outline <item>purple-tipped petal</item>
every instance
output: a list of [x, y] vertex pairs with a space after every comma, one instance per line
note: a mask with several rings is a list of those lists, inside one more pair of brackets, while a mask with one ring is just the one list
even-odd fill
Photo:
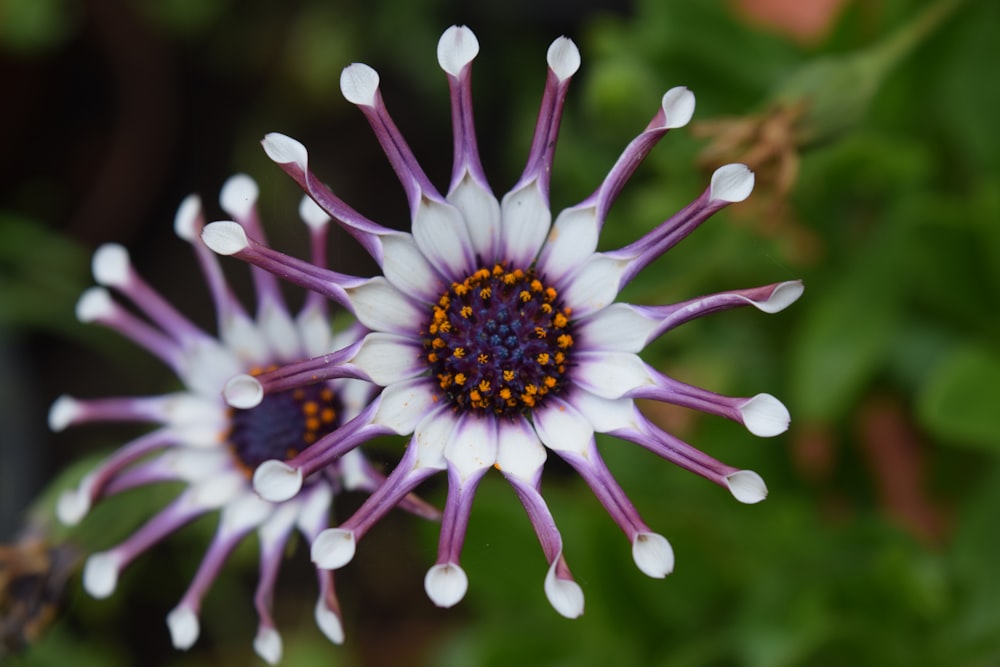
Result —
[[336, 569], [344, 566], [352, 560], [356, 552], [356, 536], [353, 530], [338, 528], [332, 528], [321, 532], [311, 545], [311, 559], [317, 567], [325, 569]]
[[558, 613], [566, 618], [573, 619], [582, 615], [584, 610], [584, 596], [581, 587], [562, 571], [565, 567], [561, 555], [551, 563], [545, 579], [544, 589], [549, 602]]
[[442, 70], [454, 77], [458, 77], [479, 53], [479, 42], [472, 30], [465, 26], [455, 26], [448, 28], [442, 35], [438, 42], [437, 51], [438, 62]]
[[468, 578], [464, 571], [458, 563], [441, 563], [433, 566], [429, 569], [425, 577], [425, 590], [428, 596], [435, 605], [445, 608], [452, 607], [463, 599], [468, 589]]
[[278, 460], [270, 460], [259, 465], [254, 472], [253, 479], [253, 488], [261, 498], [270, 502], [279, 503], [290, 499], [296, 496], [302, 488], [303, 480], [302, 471]]
[[200, 634], [200, 624], [196, 610], [188, 606], [179, 606], [169, 613], [166, 620], [170, 633], [173, 646], [179, 650], [189, 650], [197, 640]]
[[725, 482], [733, 496], [740, 502], [747, 504], [754, 504], [760, 502], [766, 498], [768, 493], [767, 487], [763, 479], [755, 472], [748, 470], [738, 470], [725, 476]]
[[633, 541], [633, 558], [638, 568], [649, 577], [656, 578], [663, 578], [672, 572], [674, 567], [674, 553], [668, 541], [661, 535], [655, 533], [647, 532], [637, 534]]

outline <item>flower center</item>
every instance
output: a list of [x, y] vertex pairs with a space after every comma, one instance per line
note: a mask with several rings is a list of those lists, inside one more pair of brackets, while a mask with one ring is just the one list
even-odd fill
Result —
[[[231, 427], [227, 439], [239, 466], [251, 475], [259, 464], [272, 459], [287, 460], [295, 456], [320, 438], [336, 429], [339, 424], [339, 406], [334, 391], [326, 384], [318, 384], [265, 395], [260, 404], [250, 409], [231, 409], [230, 414]], [[263, 371], [256, 370], [251, 373], [255, 375]]]
[[573, 344], [570, 308], [562, 307], [554, 288], [545, 286], [531, 270], [509, 270], [499, 264], [490, 269], [480, 269], [460, 283], [454, 283], [435, 305], [423, 339], [427, 361], [444, 394], [456, 409], [502, 415], [528, 412], [542, 403], [546, 396], [559, 393], [563, 388], [569, 349]]

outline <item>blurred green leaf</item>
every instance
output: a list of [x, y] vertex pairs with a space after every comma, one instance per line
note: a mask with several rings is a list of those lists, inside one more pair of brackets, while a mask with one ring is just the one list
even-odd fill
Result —
[[790, 400], [794, 405], [797, 417], [807, 420], [834, 421], [846, 411], [857, 398], [864, 385], [876, 374], [891, 345], [900, 320], [897, 282], [892, 279], [893, 270], [891, 259], [878, 257], [852, 268], [852, 273], [834, 284], [810, 289], [808, 302], [803, 304], [807, 309], [794, 342]]
[[67, 331], [75, 327], [74, 304], [89, 281], [87, 253], [82, 247], [34, 222], [0, 213], [0, 326], [43, 327]]
[[994, 350], [971, 344], [960, 348], [943, 360], [932, 373], [918, 398], [918, 414], [922, 422], [935, 434], [947, 441], [979, 446], [1000, 454], [1000, 421], [997, 410], [1000, 405], [1000, 355]]
[[66, 0], [0, 0], [0, 45], [11, 51], [27, 55], [50, 50], [60, 46], [75, 29], [78, 16], [77, 3]]
[[997, 134], [997, 118], [1000, 113], [1000, 87], [992, 83], [996, 76], [996, 65], [1000, 60], [1000, 40], [996, 39], [996, 29], [1000, 22], [1000, 2], [975, 2], [946, 40], [934, 51], [932, 64], [940, 75], [941, 88], [938, 94], [929, 96], [928, 103], [932, 105], [935, 113], [948, 121], [941, 125], [954, 139], [961, 152], [976, 159], [981, 168], [1000, 169], [1000, 141]]

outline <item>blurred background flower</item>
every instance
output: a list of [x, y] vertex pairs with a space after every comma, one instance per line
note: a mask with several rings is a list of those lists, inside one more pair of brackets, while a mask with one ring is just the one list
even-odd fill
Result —
[[[201, 323], [211, 323], [211, 302], [197, 289], [196, 272], [175, 269], [189, 250], [172, 236], [173, 211], [188, 191], [214, 192], [234, 170], [258, 179], [273, 244], [303, 257], [294, 184], [264, 156], [257, 141], [268, 131], [288, 133], [310, 146], [314, 169], [371, 219], [408, 221], [405, 199], [374, 190], [393, 179], [363, 121], [338, 93], [339, 70], [356, 58], [379, 68], [384, 97], [407, 112], [396, 119], [433, 180], [444, 186], [452, 155], [437, 150], [449, 135], [445, 78], [424, 60], [446, 25], [468, 23], [484, 45], [473, 80], [480, 143], [491, 181], [502, 191], [517, 179], [543, 84], [536, 64], [555, 35], [569, 34], [585, 60], [567, 105], [551, 190], [556, 210], [588, 195], [668, 87], [685, 84], [697, 93], [702, 134], [680, 131], [650, 155], [613, 208], [604, 232], [609, 249], [636, 238], [701, 191], [720, 135], [717, 119], [756, 119], [796, 81], [814, 83], [832, 99], [865, 103], [822, 141], [798, 142], [781, 118], [764, 125], [778, 186], [760, 204], [726, 210], [630, 286], [627, 301], [667, 302], [736, 286], [802, 278], [808, 295], [779, 319], [738, 312], [689, 324], [649, 349], [646, 361], [680, 379], [738, 396], [765, 387], [785, 400], [794, 419], [787, 435], [761, 443], [735, 425], [677, 410], [656, 411], [659, 422], [723, 460], [761, 472], [771, 488], [767, 502], [744, 508], [701, 480], [650, 463], [650, 454], [604, 440], [601, 452], [648, 521], [669, 535], [680, 565], [672, 576], [655, 584], [633, 569], [615, 528], [584, 484], [570, 474], [548, 474], [544, 492], [574, 554], [574, 571], [589, 600], [585, 616], [565, 621], [523, 583], [542, 563], [525, 559], [535, 537], [503, 482], [486, 480], [478, 493], [462, 562], [477, 584], [460, 606], [440, 612], [422, 595], [422, 565], [434, 551], [437, 529], [401, 515], [373, 529], [361, 554], [337, 579], [349, 640], [331, 647], [312, 623], [315, 583], [303, 548], [282, 573], [275, 614], [285, 636], [285, 665], [645, 664], [650, 665], [982, 665], [1000, 662], [996, 519], [1000, 504], [1000, 136], [997, 131], [1000, 4], [988, 1], [847, 0], [810, 3], [751, 0], [609, 0], [485, 3], [472, 8], [450, 0], [246, 2], [222, 0], [0, 0], [0, 338], [0, 541], [26, 540], [0, 564], [4, 611], [34, 591], [47, 606], [66, 566], [33, 540], [62, 544], [66, 536], [49, 524], [52, 480], [72, 462], [92, 457], [64, 473], [64, 487], [129, 434], [124, 426], [51, 435], [44, 429], [47, 408], [58, 395], [154, 394], [173, 388], [155, 361], [75, 322], [72, 305], [89, 282], [88, 257], [101, 242], [122, 243], [145, 276]], [[193, 572], [214, 526], [196, 522], [123, 575], [123, 595], [95, 604], [71, 578], [61, 614], [47, 633], [4, 625], [3, 646], [33, 642], [14, 664], [246, 664], [253, 659], [246, 631], [255, 622], [245, 602], [256, 568], [255, 544], [233, 554], [246, 568], [221, 577], [203, 604], [203, 638], [189, 654], [174, 654], [161, 622]], [[876, 49], [910, 26], [931, 5], [945, 10], [898, 61], [869, 81], [842, 70], [824, 81], [813, 68]], [[136, 492], [134, 498], [84, 522], [68, 536], [88, 552], [113, 546], [162, 501]], [[351, 241], [333, 238], [330, 265], [369, 276]], [[386, 440], [369, 453], [388, 468], [398, 459], [399, 443]], [[786, 108], [793, 119], [809, 107], [802, 95]], [[425, 495], [440, 502], [445, 489], [431, 485]]]

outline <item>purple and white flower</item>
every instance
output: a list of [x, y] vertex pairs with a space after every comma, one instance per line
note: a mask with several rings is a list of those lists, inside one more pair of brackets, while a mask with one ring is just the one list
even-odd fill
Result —
[[642, 270], [723, 207], [746, 199], [753, 187], [753, 173], [736, 163], [716, 170], [707, 189], [690, 204], [633, 243], [613, 251], [597, 252], [598, 237], [612, 203], [645, 156], [669, 130], [686, 125], [694, 112], [694, 95], [682, 86], [667, 91], [650, 123], [628, 146], [592, 195], [553, 218], [549, 206], [550, 175], [565, 94], [581, 59], [573, 41], [559, 37], [547, 50], [548, 71], [538, 120], [524, 173], [499, 201], [488, 184], [477, 149], [471, 103], [471, 64], [480, 46], [468, 27], [451, 27], [439, 41], [438, 59], [450, 86], [454, 137], [454, 164], [449, 188], [443, 195], [428, 179], [389, 115], [379, 90], [379, 74], [365, 64], [350, 64], [341, 75], [341, 91], [366, 117], [404, 188], [412, 218], [411, 234], [384, 227], [349, 207], [310, 171], [306, 147], [285, 135], [268, 134], [263, 141], [264, 151], [376, 260], [383, 275], [363, 278], [336, 273], [272, 250], [239, 220], [211, 223], [202, 236], [215, 252], [234, 256], [327, 297], [354, 313], [369, 334], [337, 352], [231, 382], [226, 395], [232, 405], [248, 407], [277, 392], [337, 378], [363, 379], [384, 388], [358, 415], [296, 457], [263, 462], [254, 473], [254, 486], [263, 497], [279, 503], [297, 496], [308, 479], [374, 436], [389, 434], [411, 436], [404, 455], [385, 481], [345, 523], [322, 532], [312, 543], [312, 559], [321, 568], [340, 568], [354, 557], [357, 543], [384, 514], [435, 472], [444, 471], [449, 482], [437, 558], [425, 577], [426, 592], [438, 606], [452, 606], [464, 597], [469, 582], [459, 562], [473, 496], [486, 471], [495, 467], [514, 488], [533, 525], [549, 566], [543, 589], [556, 611], [569, 618], [583, 613], [583, 594], [567, 566], [561, 535], [540, 491], [540, 477], [549, 451], [563, 458], [580, 474], [631, 542], [634, 562], [648, 576], [660, 578], [673, 571], [674, 554], [667, 540], [647, 526], [601, 459], [594, 436], [601, 432], [631, 441], [722, 486], [743, 503], [757, 503], [767, 495], [761, 476], [720, 462], [655, 426], [636, 407], [635, 399], [653, 399], [725, 417], [766, 438], [785, 431], [790, 418], [785, 407], [770, 394], [728, 398], [669, 378], [643, 362], [637, 354], [658, 336], [696, 317], [745, 305], [773, 314], [793, 303], [803, 291], [798, 280], [710, 295], [671, 305], [647, 306], [616, 302], [619, 292]]
[[[178, 481], [187, 485], [177, 498], [122, 543], [89, 557], [83, 571], [83, 586], [94, 598], [105, 598], [114, 593], [121, 571], [153, 545], [205, 513], [219, 511], [218, 529], [187, 592], [166, 618], [174, 646], [187, 650], [198, 638], [200, 602], [235, 546], [255, 530], [260, 542], [260, 576], [254, 600], [260, 621], [253, 648], [271, 665], [280, 661], [283, 643], [272, 618], [272, 593], [288, 539], [296, 529], [313, 541], [327, 528], [333, 497], [342, 490], [374, 491], [384, 479], [356, 449], [305, 480], [297, 497], [276, 503], [262, 499], [252, 489], [250, 474], [263, 461], [294, 456], [359, 413], [371, 399], [376, 386], [357, 380], [335, 380], [270, 394], [250, 410], [229, 407], [222, 395], [231, 377], [275, 367], [325, 353], [358, 340], [361, 330], [356, 324], [338, 335], [332, 332], [326, 298], [310, 292], [297, 315], [290, 314], [273, 275], [258, 269], [252, 271], [258, 302], [252, 317], [234, 296], [213, 253], [200, 240], [204, 222], [200, 200], [193, 195], [184, 201], [175, 217], [175, 232], [194, 247], [218, 314], [218, 339], [195, 325], [141, 278], [123, 247], [111, 244], [100, 247], [93, 257], [93, 275], [101, 286], [88, 289], [77, 303], [78, 318], [112, 328], [161, 359], [179, 377], [184, 389], [163, 396], [84, 399], [62, 396], [53, 404], [48, 418], [53, 431], [88, 422], [152, 422], [159, 426], [118, 449], [58, 500], [57, 514], [65, 524], [78, 524], [97, 501], [130, 489], [163, 481]], [[228, 180], [221, 191], [221, 207], [257, 237], [264, 238], [256, 210], [257, 186], [248, 176], [238, 175]], [[343, 630], [331, 571], [317, 568], [320, 592], [314, 614], [319, 627], [331, 641], [343, 642]], [[304, 197], [299, 213], [310, 229], [313, 266], [324, 267], [329, 216]], [[403, 506], [427, 517], [438, 517], [437, 511], [409, 497]], [[111, 294], [115, 293], [133, 306], [130, 310]]]

